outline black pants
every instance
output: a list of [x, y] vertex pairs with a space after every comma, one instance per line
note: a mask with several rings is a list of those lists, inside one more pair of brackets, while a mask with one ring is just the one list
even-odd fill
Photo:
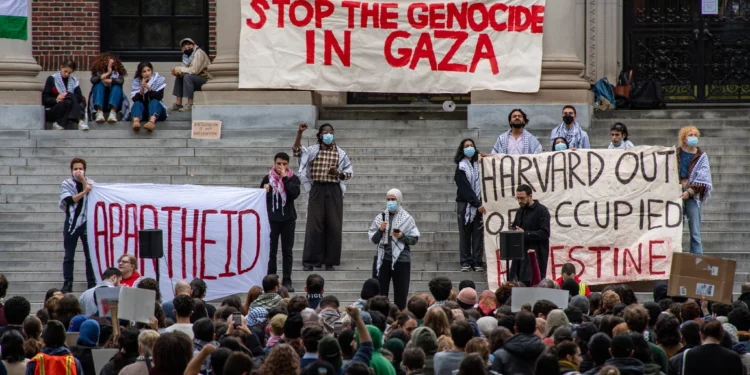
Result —
[[343, 197], [341, 189], [338, 183], [313, 183], [309, 196], [304, 249], [303, 254], [303, 265], [309, 267], [333, 266], [340, 264], [342, 240], [343, 208]]
[[466, 224], [464, 214], [466, 209], [468, 209], [468, 204], [464, 202], [457, 202], [457, 214], [459, 237], [460, 262], [462, 267], [476, 267], [483, 266], [484, 241], [483, 222], [483, 218], [481, 214], [477, 212], [472, 222]]
[[86, 223], [84, 223], [71, 233], [68, 233], [69, 221], [67, 216], [63, 230], [64, 238], [64, 249], [63, 272], [64, 284], [73, 284], [74, 260], [75, 252], [79, 238], [83, 245], [85, 261], [85, 268], [87, 283], [87, 289], [96, 286], [96, 280], [89, 252], [89, 248], [87, 240]]
[[394, 292], [394, 302], [401, 310], [406, 309], [408, 293], [409, 294], [411, 262], [397, 262], [392, 270], [392, 259], [383, 259], [380, 269], [379, 276], [376, 270], [377, 262], [377, 257], [375, 257], [373, 262], [372, 271], [372, 277], [378, 279], [380, 283], [380, 295], [388, 296], [389, 294], [391, 280], [393, 280]]
[[69, 121], [73, 121], [77, 125], [78, 121], [84, 118], [83, 114], [84, 114], [80, 104], [76, 102], [74, 95], [70, 94], [65, 99], [49, 109], [45, 111], [45, 116], [46, 120], [55, 122], [67, 129]]
[[279, 242], [279, 238], [281, 239], [282, 257], [282, 283], [285, 285], [291, 285], [291, 274], [293, 262], [293, 249], [296, 221], [291, 219], [290, 221], [270, 221], [271, 231], [270, 252], [268, 268], [268, 274], [277, 274], [277, 255]]

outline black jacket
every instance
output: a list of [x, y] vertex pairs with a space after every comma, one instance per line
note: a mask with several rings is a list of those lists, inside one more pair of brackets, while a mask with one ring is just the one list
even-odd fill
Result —
[[[534, 249], [536, 252], [541, 275], [546, 275], [547, 263], [549, 256], [550, 216], [548, 209], [535, 199], [533, 205], [518, 210], [513, 222], [513, 226], [524, 229], [524, 250]], [[511, 267], [511, 275], [515, 275], [519, 281], [531, 281], [531, 269], [527, 252], [523, 251], [524, 260], [521, 262], [514, 261]]]
[[522, 334], [516, 334], [509, 339], [502, 348], [497, 350], [494, 354], [495, 357], [490, 369], [500, 374], [527, 375], [534, 375], [536, 361], [546, 348], [545, 344], [536, 335]]
[[[280, 201], [277, 201], [277, 207], [273, 208], [273, 199], [274, 193], [272, 188], [266, 195], [268, 215], [270, 221], [282, 222], [295, 220], [297, 219], [297, 215], [294, 202], [300, 195], [300, 188], [301, 182], [298, 176], [295, 175], [291, 177], [283, 177], [282, 181], [285, 187], [287, 198], [286, 205], [282, 208]], [[269, 184], [269, 178], [266, 174], [261, 183], [260, 188], [264, 188], [265, 184]]]
[[[92, 76], [90, 80], [90, 81], [94, 86], [102, 81], [101, 76], [102, 75], [106, 73], [107, 72], [92, 72]], [[112, 85], [116, 85], [123, 86], [124, 82], [124, 77], [121, 75], [120, 77], [112, 79]]]
[[[55, 81], [54, 77], [50, 76], [46, 80], [42, 95], [42, 103], [44, 107], [48, 109], [54, 107], [57, 103], [57, 96], [60, 94], [55, 86]], [[74, 95], [76, 99], [76, 102], [80, 104], [84, 102], [84, 97], [81, 90], [79, 86], [74, 89]], [[67, 84], [67, 79], [62, 80]]]
[[[118, 375], [121, 369], [127, 366], [136, 362], [138, 357], [138, 353], [134, 353], [126, 356], [124, 362], [120, 368], [118, 369], [115, 363], [115, 357], [112, 358], [102, 369], [98, 375]], [[86, 374], [85, 370], [83, 374]]]
[[92, 349], [100, 349], [96, 347], [92, 347], [81, 345], [73, 346], [70, 349], [70, 350], [74, 357], [80, 361], [84, 374], [94, 374], [96, 375], [94, 362], [92, 354]]
[[457, 166], [455, 171], [454, 180], [457, 186], [457, 193], [456, 202], [463, 202], [467, 203], [472, 206], [477, 208], [482, 206], [482, 202], [476, 195], [471, 184], [464, 171], [460, 170], [458, 166]]
[[616, 367], [620, 371], [621, 375], [645, 375], [645, 368], [643, 364], [640, 360], [633, 358], [611, 358], [605, 362], [605, 366], [612, 366]]

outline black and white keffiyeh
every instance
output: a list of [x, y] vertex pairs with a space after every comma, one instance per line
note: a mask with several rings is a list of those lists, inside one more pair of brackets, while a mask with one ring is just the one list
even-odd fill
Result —
[[698, 185], [704, 187], [704, 190], [700, 197], [697, 194], [692, 198], [698, 201], [709, 199], [712, 188], [712, 181], [710, 168], [707, 154], [703, 153], [699, 158], [688, 179], [688, 185]]
[[[157, 92], [163, 90], [167, 85], [166, 78], [162, 76], [158, 73], [154, 72], [148, 83], [152, 90], [144, 89], [144, 95], [150, 91]], [[134, 78], [132, 82], [130, 98], [133, 99], [136, 95], [140, 93], [142, 82], [142, 78]]]
[[[523, 154], [537, 154], [542, 152], [542, 147], [538, 140], [529, 132], [524, 129], [522, 134], [523, 150]], [[492, 153], [495, 154], [508, 154], [508, 146], [511, 135], [511, 130], [509, 130], [499, 136], [493, 148]]]
[[[411, 237], [419, 237], [420, 233], [413, 218], [400, 204], [398, 210], [394, 215], [393, 221], [390, 226], [391, 230], [397, 228], [405, 235]], [[393, 270], [396, 262], [406, 245], [405, 243], [392, 236], [391, 232], [387, 234], [384, 233], [380, 241], [377, 246], [377, 260], [376, 267], [378, 275], [385, 253], [384, 247], [388, 242], [388, 236], [391, 236], [392, 266]], [[380, 230], [380, 225], [384, 218], [387, 223], [390, 213], [387, 209], [382, 213], [377, 215], [368, 232], [370, 241], [376, 233]]]
[[[566, 139], [568, 143], [571, 148], [579, 148], [584, 146], [581, 143], [583, 136], [583, 130], [576, 120], [569, 130], [564, 122], [563, 122], [551, 132], [551, 142], [554, 142], [554, 138], [562, 137]], [[554, 144], [552, 147], [554, 148]]]
[[77, 78], [72, 75], [68, 77], [68, 82], [66, 86], [60, 71], [59, 71], [51, 75], [54, 79], [55, 86], [59, 94], [67, 92], [72, 94], [77, 87], [79, 87], [79, 82]]
[[[481, 192], [479, 168], [477, 162], [472, 162], [465, 158], [460, 161], [458, 166], [460, 170], [464, 172], [474, 192], [479, 200], [481, 200]], [[467, 204], [465, 215], [465, 223], [467, 224], [474, 220], [477, 212], [477, 208]]]

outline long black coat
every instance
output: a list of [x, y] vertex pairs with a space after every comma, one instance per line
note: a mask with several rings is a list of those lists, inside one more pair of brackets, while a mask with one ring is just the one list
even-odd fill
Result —
[[531, 269], [528, 256], [526, 250], [532, 249], [536, 251], [541, 277], [545, 278], [549, 253], [550, 221], [549, 209], [534, 199], [534, 202], [530, 207], [525, 207], [517, 211], [513, 224], [515, 227], [522, 228], [524, 232], [524, 259], [521, 261], [513, 261], [510, 272], [511, 279], [515, 276], [516, 280], [526, 282], [531, 280]]

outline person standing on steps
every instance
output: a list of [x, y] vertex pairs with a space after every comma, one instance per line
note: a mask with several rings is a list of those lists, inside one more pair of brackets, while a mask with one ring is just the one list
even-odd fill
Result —
[[317, 135], [317, 144], [305, 147], [301, 147], [301, 138], [304, 131], [308, 128], [307, 124], [300, 124], [293, 148], [293, 155], [298, 158], [300, 180], [302, 181], [309, 196], [305, 240], [303, 255], [303, 266], [305, 271], [312, 271], [313, 267], [321, 267], [325, 265], [325, 271], [334, 271], [334, 265], [340, 265], [342, 238], [343, 212], [343, 198], [346, 188], [344, 181], [351, 179], [353, 175], [352, 165], [347, 153], [334, 142], [334, 130], [332, 125], [326, 123], [319, 127]]
[[455, 171], [454, 180], [457, 186], [457, 214], [459, 234], [459, 245], [461, 268], [461, 272], [469, 272], [473, 270], [477, 272], [484, 272], [482, 257], [484, 250], [483, 215], [486, 211], [482, 204], [481, 198], [480, 177], [478, 165], [478, 158], [479, 154], [472, 139], [465, 139], [461, 141], [454, 157], [454, 162], [458, 165]]
[[[211, 62], [205, 51], [198, 47], [192, 39], [185, 38], [180, 41], [180, 46], [183, 53], [182, 58], [182, 64], [171, 69], [171, 74], [176, 77], [173, 94], [176, 98], [176, 101], [169, 111], [192, 112], [195, 91], [200, 91], [203, 85], [212, 78], [208, 70]], [[188, 103], [184, 108], [182, 104], [183, 97], [187, 97]]]
[[577, 121], [577, 115], [575, 107], [571, 105], [567, 105], [563, 107], [562, 118], [563, 121], [560, 125], [553, 129], [550, 135], [550, 141], [552, 149], [554, 149], [554, 139], [560, 137], [564, 137], [567, 141], [569, 146], [573, 151], [579, 148], [584, 149], [590, 149], [589, 135], [580, 127]]
[[301, 183], [299, 177], [294, 175], [289, 166], [290, 156], [283, 152], [275, 154], [274, 165], [263, 179], [260, 186], [266, 190], [267, 210], [271, 228], [270, 254], [267, 274], [277, 274], [277, 257], [279, 240], [281, 236], [282, 256], [282, 284], [290, 293], [294, 292], [292, 285], [291, 276], [293, 261], [293, 246], [297, 215], [294, 202], [299, 196]]
[[610, 132], [613, 141], [609, 144], [608, 149], [627, 149], [635, 147], [633, 143], [628, 140], [628, 132], [627, 127], [623, 124], [618, 122], [611, 127]]
[[550, 215], [548, 209], [536, 200], [533, 199], [531, 187], [527, 185], [519, 185], [516, 189], [516, 200], [518, 201], [520, 208], [517, 212], [510, 229], [524, 233], [524, 259], [520, 261], [514, 260], [511, 265], [508, 275], [509, 280], [521, 281], [526, 285], [531, 285], [532, 274], [530, 261], [527, 250], [535, 250], [540, 271], [540, 275], [546, 275], [549, 252], [550, 222]]
[[687, 219], [690, 233], [690, 253], [702, 255], [701, 230], [701, 204], [709, 198], [712, 188], [712, 180], [708, 157], [698, 146], [700, 134], [699, 130], [693, 126], [687, 126], [679, 130], [679, 147], [676, 154], [678, 162], [680, 182], [682, 186], [682, 195], [684, 215]]
[[406, 309], [410, 281], [411, 261], [410, 246], [416, 245], [420, 235], [414, 219], [401, 205], [402, 199], [402, 192], [397, 189], [392, 189], [387, 192], [386, 201], [386, 210], [378, 214], [369, 229], [368, 234], [371, 241], [377, 245], [377, 254], [374, 260], [372, 277], [378, 279], [380, 283], [380, 295], [388, 296], [391, 279], [393, 280], [394, 290], [394, 301], [400, 310]]
[[71, 177], [63, 181], [60, 194], [59, 207], [66, 215], [63, 232], [65, 254], [64, 252], [63, 271], [64, 284], [60, 291], [64, 293], [72, 293], [75, 249], [80, 238], [83, 246], [85, 261], [85, 270], [88, 290], [96, 285], [96, 280], [89, 252], [87, 237], [87, 216], [88, 194], [92, 189], [94, 181], [86, 177], [86, 160], [79, 158], [73, 158], [70, 163]]
[[45, 117], [47, 121], [53, 121], [53, 130], [63, 130], [68, 129], [69, 122], [77, 122], [80, 130], [89, 130], [88, 125], [84, 122], [85, 108], [85, 100], [80, 88], [78, 79], [72, 75], [77, 70], [77, 64], [71, 60], [66, 60], [60, 65], [60, 70], [47, 78], [42, 94], [42, 103], [45, 108]]
[[132, 113], [133, 119], [133, 123], [132, 127], [135, 132], [139, 132], [141, 128], [141, 120], [145, 118], [149, 121], [143, 126], [147, 131], [152, 132], [155, 128], [156, 121], [165, 121], [168, 115], [166, 108], [162, 102], [166, 85], [167, 87], [166, 79], [158, 73], [154, 72], [151, 62], [142, 62], [137, 66], [137, 71], [131, 85], [131, 92], [130, 96], [133, 101]]
[[538, 154], [542, 152], [542, 147], [536, 137], [529, 132], [525, 130], [525, 126], [528, 125], [528, 118], [524, 111], [520, 109], [514, 109], [508, 114], [508, 119], [511, 129], [500, 135], [497, 140], [492, 150], [492, 154], [508, 154], [512, 155], [527, 154]]

